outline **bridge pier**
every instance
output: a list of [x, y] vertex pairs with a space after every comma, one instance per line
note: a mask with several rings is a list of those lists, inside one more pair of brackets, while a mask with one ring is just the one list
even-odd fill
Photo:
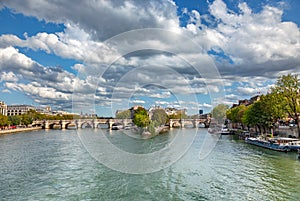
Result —
[[197, 121], [194, 119], [192, 122], [194, 128], [197, 128]]
[[98, 128], [98, 122], [94, 121], [93, 122], [93, 126], [94, 130], [96, 128]]
[[111, 129], [112, 129], [112, 127], [114, 123], [110, 118], [108, 121], [108, 128]]
[[66, 129], [67, 127], [68, 122], [64, 120], [62, 120], [61, 123], [61, 129]]
[[79, 120], [77, 120], [76, 123], [76, 128], [79, 129], [81, 128], [82, 124], [83, 123]]
[[181, 119], [180, 122], [181, 128], [184, 128], [185, 124], [184, 119]]
[[171, 129], [173, 126], [173, 121], [174, 120], [170, 119], [169, 126]]
[[50, 129], [50, 125], [48, 121], [45, 121], [44, 124], [45, 129]]

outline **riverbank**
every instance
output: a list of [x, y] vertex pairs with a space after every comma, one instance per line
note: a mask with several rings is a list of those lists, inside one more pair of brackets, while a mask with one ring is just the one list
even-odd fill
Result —
[[7, 134], [9, 134], [21, 132], [31, 131], [38, 130], [42, 129], [42, 127], [31, 127], [29, 128], [20, 128], [12, 129], [4, 130], [0, 130], [0, 135]]

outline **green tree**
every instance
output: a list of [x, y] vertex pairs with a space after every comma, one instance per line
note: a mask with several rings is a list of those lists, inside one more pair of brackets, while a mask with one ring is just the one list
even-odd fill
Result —
[[272, 89], [272, 93], [277, 94], [278, 99], [280, 100], [280, 104], [279, 104], [289, 116], [290, 117], [294, 120], [297, 126], [298, 132], [298, 136], [300, 136], [299, 113], [300, 115], [300, 82], [297, 74], [293, 75], [291, 74], [287, 74], [289, 75], [284, 75], [279, 77], [275, 85]]
[[226, 112], [228, 109], [229, 108], [228, 105], [222, 104], [220, 104], [215, 107], [213, 109], [211, 113], [213, 118], [219, 122], [217, 123], [224, 123], [226, 116]]
[[241, 119], [242, 119], [243, 124], [247, 125], [248, 127], [251, 126], [259, 128], [259, 132], [265, 132], [265, 133], [270, 131], [270, 129], [274, 128], [275, 123], [284, 116], [284, 112], [280, 106], [280, 99], [278, 99], [278, 95], [273, 93], [269, 93], [269, 94], [261, 96], [259, 101], [258, 101], [247, 107]]
[[254, 123], [258, 126], [260, 133], [266, 132], [266, 127], [268, 124], [267, 118], [268, 116], [264, 107], [264, 103], [261, 100], [254, 103], [252, 109], [252, 116]]
[[254, 127], [259, 130], [260, 133], [264, 132], [264, 133], [271, 127], [272, 123], [272, 116], [268, 108], [267, 102], [264, 100], [264, 96], [261, 96], [261, 99], [258, 101], [247, 107], [247, 108], [242, 118], [242, 122], [249, 127], [250, 126]]
[[0, 126], [6, 126], [10, 125], [10, 123], [8, 117], [3, 115], [0, 115]]
[[249, 127], [256, 127], [256, 123], [254, 122], [253, 115], [253, 108], [252, 110], [253, 105], [254, 104], [247, 106], [245, 111], [244, 112], [244, 113], [241, 120], [242, 120], [243, 125], [246, 125], [248, 128], [249, 130]]
[[50, 118], [49, 116], [51, 115], [42, 114], [34, 110], [30, 110], [25, 114], [29, 117], [28, 118], [32, 120], [32, 121], [37, 120], [49, 119]]
[[155, 127], [157, 126], [164, 125], [166, 124], [168, 116], [167, 115], [165, 111], [166, 110], [160, 109], [155, 109], [153, 112], [153, 114], [151, 119], [153, 122]]
[[269, 94], [261, 96], [260, 100], [262, 103], [263, 110], [266, 123], [265, 125], [269, 128], [267, 129], [274, 128], [275, 128], [275, 123], [279, 121], [278, 120], [283, 118], [286, 114], [283, 109], [281, 103], [280, 96], [282, 95], [274, 93], [269, 93]]
[[188, 118], [188, 117], [185, 112], [184, 110], [179, 110], [174, 114], [168, 115], [168, 119], [184, 119]]
[[12, 125], [20, 125], [21, 121], [21, 119], [19, 115], [15, 115], [17, 116], [8, 116], [8, 120], [10, 121]]
[[147, 112], [146, 109], [142, 108], [143, 107], [138, 107], [138, 108], [134, 113], [133, 122], [136, 126], [141, 127], [143, 128], [148, 126], [150, 124], [150, 120]]
[[167, 118], [172, 119], [181, 119], [181, 115], [179, 114], [171, 114], [167, 116], [169, 117]]
[[131, 117], [131, 111], [129, 110], [125, 110], [123, 111], [122, 111], [116, 114], [116, 118], [119, 119], [130, 119]]
[[[243, 125], [242, 118], [244, 113], [246, 109], [246, 106], [244, 105], [240, 105], [238, 106], [237, 106], [226, 111], [226, 115], [227, 119], [228, 119], [234, 124], [242, 124], [243, 127]], [[235, 125], [234, 127], [236, 127]]]
[[20, 119], [21, 117], [21, 124], [28, 126], [30, 124], [32, 124], [33, 120], [31, 116], [26, 114], [22, 114], [24, 115], [21, 115]]

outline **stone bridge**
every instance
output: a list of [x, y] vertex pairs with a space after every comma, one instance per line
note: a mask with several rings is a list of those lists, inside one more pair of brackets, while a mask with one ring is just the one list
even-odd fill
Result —
[[[52, 129], [56, 127], [63, 129], [68, 129], [69, 127], [82, 128], [88, 127], [93, 128], [99, 128], [100, 125], [107, 125], [107, 128], [111, 129], [112, 128], [114, 124], [126, 126], [132, 124], [132, 119], [73, 119], [69, 120], [46, 120], [34, 121], [31, 126], [40, 126], [45, 129]], [[209, 119], [170, 119], [170, 120], [169, 124], [170, 128], [177, 127], [182, 127], [180, 128], [188, 127], [192, 127], [197, 128], [201, 124], [206, 127], [209, 127], [210, 121]]]
[[107, 125], [107, 127], [111, 129], [114, 124], [118, 124], [121, 125], [126, 126], [132, 123], [132, 119], [72, 119], [70, 120], [47, 120], [33, 121], [32, 126], [40, 126], [44, 128], [45, 129], [52, 129], [55, 127], [59, 127], [62, 129], [67, 129], [72, 126], [78, 128], [90, 127], [93, 128], [99, 128], [100, 125]]
[[208, 126], [209, 128], [210, 120], [211, 119], [170, 119], [170, 123], [169, 124], [170, 128], [175, 127], [180, 127], [182, 128], [190, 126], [191, 127], [198, 128], [200, 124], [201, 125], [202, 125], [207, 128]]

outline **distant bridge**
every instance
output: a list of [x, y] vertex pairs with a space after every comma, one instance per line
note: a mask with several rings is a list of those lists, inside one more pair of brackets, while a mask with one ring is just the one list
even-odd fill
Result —
[[170, 119], [170, 123], [169, 124], [170, 128], [177, 127], [182, 127], [180, 128], [189, 127], [187, 126], [191, 127], [198, 128], [200, 124], [201, 125], [205, 126], [206, 128], [209, 127], [210, 121], [210, 119]]
[[[32, 126], [40, 126], [45, 129], [52, 129], [56, 127], [58, 127], [61, 129], [68, 129], [69, 127], [82, 128], [87, 127], [94, 128], [98, 128], [102, 125], [106, 125], [110, 129], [115, 125], [123, 125], [124, 127], [133, 123], [132, 119], [73, 119], [69, 120], [41, 120], [33, 121]], [[170, 119], [169, 126], [170, 128], [179, 127], [183, 128], [186, 127], [192, 127], [197, 128], [201, 124], [206, 127], [209, 127], [210, 121], [209, 119]]]
[[132, 123], [132, 119], [73, 119], [71, 120], [45, 120], [33, 121], [32, 126], [40, 126], [45, 129], [52, 129], [55, 127], [59, 127], [62, 129], [67, 129], [72, 126], [78, 128], [90, 127], [93, 128], [99, 128], [100, 125], [106, 125], [109, 127], [107, 128], [112, 128], [114, 124], [118, 124], [121, 125], [126, 126]]

